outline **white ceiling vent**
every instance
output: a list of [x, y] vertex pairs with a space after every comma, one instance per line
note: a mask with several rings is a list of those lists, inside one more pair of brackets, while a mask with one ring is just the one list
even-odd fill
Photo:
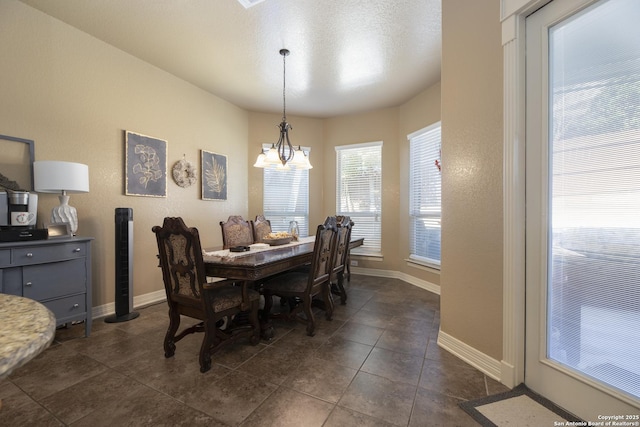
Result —
[[238, 0], [241, 5], [245, 7], [245, 9], [247, 9], [265, 0]]

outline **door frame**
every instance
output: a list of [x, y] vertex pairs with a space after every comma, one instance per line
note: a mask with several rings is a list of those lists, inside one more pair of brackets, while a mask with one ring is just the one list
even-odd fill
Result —
[[[526, 257], [525, 243], [526, 227], [525, 219], [526, 165], [526, 105], [525, 101], [526, 85], [525, 73], [526, 21], [527, 17], [553, 0], [501, 0], [501, 13], [503, 56], [503, 103], [503, 132], [504, 166], [503, 181], [503, 264], [503, 353], [501, 363], [501, 382], [509, 387], [513, 387], [525, 381], [526, 320], [525, 315]], [[591, 387], [587, 392], [587, 397], [593, 401], [600, 399], [602, 390], [598, 383], [593, 383], [577, 376], [566, 375], [566, 378], [575, 378]], [[616, 395], [610, 403], [620, 404], [619, 409], [624, 410], [630, 406], [637, 407], [637, 401], [631, 401]]]
[[[526, 229], [525, 217], [526, 213], [525, 202], [526, 184], [526, 120], [525, 35], [526, 27], [525, 22], [527, 17], [553, 0], [501, 0], [502, 35], [504, 78], [503, 82], [504, 98], [503, 147], [504, 151], [503, 196], [503, 264], [503, 353], [501, 363], [501, 382], [510, 388], [525, 382], [526, 314], [525, 303], [526, 275], [525, 241]], [[614, 397], [624, 405], [636, 406], [637, 402], [618, 397]], [[594, 390], [601, 389], [598, 382], [579, 380], [591, 386]], [[579, 377], [565, 372], [566, 377]]]
[[501, 0], [501, 14], [503, 59], [503, 247], [503, 347], [501, 365], [501, 382], [511, 388], [524, 382], [525, 362], [525, 174], [525, 107], [525, 40], [525, 18], [552, 0]]

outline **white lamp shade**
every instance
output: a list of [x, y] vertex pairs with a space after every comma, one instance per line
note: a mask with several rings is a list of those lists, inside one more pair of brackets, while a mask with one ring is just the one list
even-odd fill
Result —
[[89, 192], [89, 181], [88, 166], [84, 164], [60, 161], [36, 161], [34, 164], [34, 189], [36, 192], [49, 193], [59, 193], [63, 191], [70, 193], [84, 193]]
[[264, 153], [260, 153], [258, 156], [256, 161], [254, 165], [252, 166], [256, 167], [261, 168], [267, 167], [266, 166], [265, 160], [266, 156]]
[[281, 161], [279, 157], [278, 152], [275, 147], [276, 146], [272, 146], [268, 151], [266, 155], [265, 162], [266, 164], [273, 165], [281, 164]]
[[290, 163], [298, 168], [302, 168], [306, 166], [305, 155], [303, 151], [299, 148], [298, 149], [294, 151], [294, 155]]

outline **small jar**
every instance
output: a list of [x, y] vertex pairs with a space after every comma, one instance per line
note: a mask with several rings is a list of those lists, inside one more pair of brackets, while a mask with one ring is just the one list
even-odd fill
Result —
[[293, 220], [295, 221], [290, 221], [289, 226], [289, 234], [291, 234], [293, 238], [293, 240], [295, 240], [297, 241], [299, 237], [299, 227], [297, 221]]

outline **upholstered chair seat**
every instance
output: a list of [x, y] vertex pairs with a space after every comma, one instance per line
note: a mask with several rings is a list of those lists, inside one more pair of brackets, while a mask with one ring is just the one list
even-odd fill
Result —
[[[243, 299], [242, 294], [232, 287], [233, 288], [220, 289], [217, 293], [216, 297], [213, 301], [212, 308], [215, 313], [219, 313], [233, 308], [239, 306], [243, 303]], [[250, 303], [260, 299], [260, 294], [256, 291], [248, 288], [247, 295]]]

